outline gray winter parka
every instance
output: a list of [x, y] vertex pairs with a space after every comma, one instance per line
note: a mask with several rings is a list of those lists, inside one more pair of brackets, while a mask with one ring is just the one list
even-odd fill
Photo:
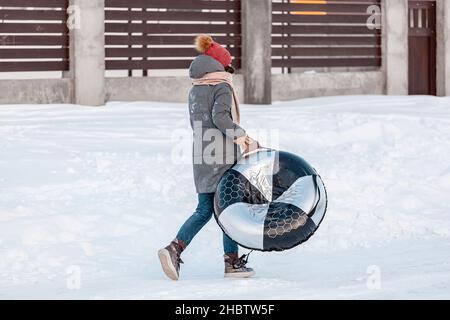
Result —
[[[227, 83], [222, 83], [217, 85], [196, 85], [192, 87], [189, 93], [189, 107], [190, 121], [193, 132], [193, 166], [195, 185], [197, 193], [211, 193], [215, 192], [219, 181], [224, 173], [238, 160], [241, 155], [240, 148], [234, 142], [235, 139], [246, 135], [246, 131], [237, 124], [233, 122], [231, 112], [233, 98], [232, 89]], [[200, 55], [194, 59], [190, 66], [189, 71], [190, 77], [194, 79], [201, 79], [206, 73], [224, 71], [224, 67], [212, 57], [205, 55]]]

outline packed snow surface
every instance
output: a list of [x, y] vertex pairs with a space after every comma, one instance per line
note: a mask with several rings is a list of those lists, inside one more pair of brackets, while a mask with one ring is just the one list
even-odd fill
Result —
[[329, 199], [328, 213], [315, 235], [306, 243], [294, 249], [280, 253], [252, 253], [249, 264], [258, 272], [254, 279], [237, 280], [223, 279], [222, 241], [220, 229], [212, 219], [184, 253], [180, 282], [171, 282], [161, 271], [156, 252], [174, 237], [179, 227], [195, 208], [196, 198], [190, 161], [190, 131], [186, 104], [146, 102], [128, 103], [109, 103], [106, 107], [96, 108], [67, 105], [0, 105], [0, 298], [65, 299], [216, 299], [308, 299], [323, 298], [379, 299], [450, 298], [450, 98], [355, 96], [322, 98], [279, 103], [268, 106], [242, 106], [242, 125], [264, 145], [299, 154], [311, 163], [321, 175], [327, 187]]

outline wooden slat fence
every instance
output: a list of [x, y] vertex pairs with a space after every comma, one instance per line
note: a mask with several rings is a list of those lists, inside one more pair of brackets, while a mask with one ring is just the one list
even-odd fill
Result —
[[213, 36], [218, 42], [227, 47], [233, 56], [233, 65], [239, 69], [241, 64], [241, 29], [240, 16], [241, 0], [105, 0], [105, 18], [106, 70], [128, 70], [129, 76], [133, 76], [132, 70], [142, 70], [145, 77], [147, 70], [156, 69], [183, 69], [188, 68], [191, 61], [197, 54], [193, 45], [195, 36], [201, 33], [207, 33]]
[[67, 14], [68, 0], [0, 0], [0, 72], [37, 71], [62, 71], [69, 70], [69, 40], [67, 24]]
[[[234, 65], [239, 69], [241, 65], [241, 0], [105, 0], [105, 12], [106, 70], [128, 70], [130, 76], [133, 70], [142, 70], [144, 75], [151, 69], [186, 69], [196, 54], [193, 45], [194, 37], [200, 33], [208, 33], [228, 48], [234, 57]], [[380, 0], [273, 0], [272, 67], [290, 68], [349, 67], [381, 67], [381, 28], [368, 28], [367, 21], [373, 15], [366, 10], [371, 6], [380, 6]], [[63, 71], [69, 69], [69, 37], [66, 24], [68, 0], [0, 0], [0, 71]]]
[[381, 61], [381, 0], [336, 0], [328, 1], [288, 0], [272, 0], [273, 15], [272, 36], [272, 67], [282, 68], [283, 72], [289, 72], [290, 68], [352, 67], [381, 67]]

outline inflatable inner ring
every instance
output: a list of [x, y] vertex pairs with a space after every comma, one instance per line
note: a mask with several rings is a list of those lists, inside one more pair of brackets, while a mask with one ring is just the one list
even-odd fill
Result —
[[324, 217], [327, 207], [327, 194], [322, 180], [315, 170], [305, 160], [298, 156], [287, 152], [272, 150], [260, 150], [245, 157], [225, 173], [218, 185], [214, 201], [216, 220], [224, 232], [232, 239], [242, 246], [251, 249], [263, 251], [280, 251], [292, 248], [306, 241], [314, 234]]

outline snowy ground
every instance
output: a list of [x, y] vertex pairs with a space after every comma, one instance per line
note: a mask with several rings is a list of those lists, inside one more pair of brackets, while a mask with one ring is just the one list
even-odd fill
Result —
[[[218, 227], [213, 220], [185, 252], [181, 280], [173, 283], [164, 277], [157, 260], [156, 250], [171, 240], [180, 225], [192, 212], [196, 203], [190, 161], [173, 162], [176, 138], [189, 132], [186, 106], [182, 104], [143, 103], [111, 103], [105, 108], [90, 108], [75, 106], [0, 106], [0, 298], [48, 298], [67, 299], [80, 298], [221, 299], [333, 298], [378, 299], [450, 298], [450, 99], [423, 97], [356, 97], [312, 99], [264, 106], [243, 106], [243, 125], [268, 145], [299, 154], [312, 163], [322, 175], [329, 193], [329, 211], [316, 235], [301, 247], [282, 253], [252, 253], [251, 264], [257, 271], [257, 277], [249, 280], [228, 280], [222, 278], [221, 235]], [[265, 138], [261, 126], [275, 135], [279, 129], [279, 141]]]

